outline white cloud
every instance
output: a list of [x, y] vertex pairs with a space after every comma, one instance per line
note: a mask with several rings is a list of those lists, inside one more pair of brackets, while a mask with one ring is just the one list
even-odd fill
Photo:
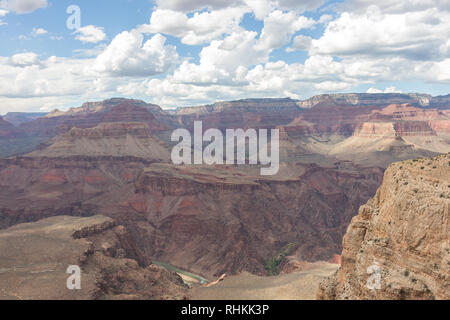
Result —
[[409, 12], [422, 11], [431, 8], [435, 8], [441, 11], [450, 11], [450, 2], [446, 0], [378, 0], [375, 2], [372, 0], [348, 0], [341, 3], [338, 7], [339, 10], [343, 12], [344, 11], [358, 13], [362, 14], [366, 12], [369, 7], [374, 4], [379, 7], [382, 13], [386, 13], [401, 14]]
[[208, 9], [220, 9], [243, 3], [239, 0], [199, 0], [195, 1], [185, 0], [157, 0], [156, 3], [158, 8], [178, 11], [185, 12], [190, 12], [199, 10], [207, 8]]
[[[5, 15], [9, 12], [7, 10], [1, 9], [0, 10], [0, 17], [2, 17], [7, 16]], [[5, 23], [1, 18], [0, 21], [0, 26], [5, 25], [7, 25], [6, 21]]]
[[283, 12], [279, 10], [275, 10], [268, 15], [264, 20], [264, 27], [262, 31], [258, 47], [264, 49], [273, 49], [281, 47], [290, 42], [291, 39], [295, 32], [312, 27], [316, 22], [312, 19], [302, 16], [298, 16], [293, 12]]
[[325, 81], [315, 84], [314, 85], [315, 89], [319, 90], [321, 92], [327, 91], [328, 92], [336, 92], [349, 89], [352, 85], [351, 83], [341, 82], [329, 81]]
[[440, 60], [447, 57], [448, 53], [442, 46], [450, 37], [450, 12], [432, 8], [422, 11], [410, 12], [403, 14], [385, 14], [375, 6], [371, 6], [364, 14], [358, 14], [345, 12], [335, 20], [329, 23], [322, 37], [312, 41], [311, 54], [321, 54], [345, 56], [365, 56], [378, 57], [387, 55], [394, 56], [401, 56], [413, 60]]
[[46, 8], [48, 4], [46, 0], [1, 0], [0, 3], [0, 9], [5, 9], [19, 14], [23, 14], [30, 13], [38, 9], [42, 8]]
[[104, 51], [107, 47], [108, 46], [104, 43], [102, 43], [97, 45], [93, 48], [74, 49], [72, 52], [73, 52], [75, 57], [80, 58], [80, 57], [84, 58], [89, 57], [96, 57]]
[[369, 93], [402, 93], [402, 91], [397, 89], [395, 86], [391, 86], [389, 87], [388, 87], [383, 90], [382, 90], [375, 88], [372, 87], [367, 90], [366, 92]]
[[92, 70], [99, 73], [108, 74], [118, 76], [134, 76], [139, 77], [150, 76], [167, 72], [178, 62], [179, 58], [175, 46], [165, 45], [166, 38], [159, 34], [155, 35], [144, 43], [144, 36], [136, 30], [129, 31], [125, 31], [117, 35], [103, 52], [97, 57]]
[[269, 14], [273, 11], [277, 10], [293, 12], [299, 14], [303, 13], [306, 11], [311, 11], [315, 10], [323, 5], [327, 0], [301, 0], [303, 1], [295, 0], [243, 0], [241, 1], [251, 8], [257, 19], [262, 20]]
[[237, 67], [242, 66], [247, 67], [266, 61], [268, 58], [268, 50], [257, 48], [257, 38], [256, 40], [257, 33], [252, 31], [243, 31], [239, 32], [236, 32], [226, 37], [222, 40], [213, 40], [210, 45], [202, 49], [200, 53], [200, 63], [206, 65], [213, 65], [219, 68], [230, 71], [234, 71]]
[[42, 28], [33, 28], [32, 33], [33, 36], [37, 36], [44, 35], [48, 33], [48, 31]]
[[326, 1], [327, 0], [304, 0], [300, 1], [296, 0], [279, 0], [275, 1], [272, 1], [274, 7], [281, 8], [279, 9], [286, 10], [293, 10], [297, 12], [298, 12], [312, 11], [322, 6]]
[[410, 64], [409, 66], [410, 70], [416, 74], [421, 74], [422, 78], [432, 83], [437, 83], [442, 82], [450, 84], [450, 58], [448, 58], [438, 62], [434, 62], [428, 61], [418, 64], [414, 65], [412, 69]]
[[303, 1], [295, 0], [199, 0], [195, 1], [189, 0], [156, 0], [157, 8], [166, 9], [183, 12], [189, 12], [198, 11], [204, 9], [208, 9], [212, 10], [246, 5], [252, 9], [258, 19], [261, 19], [272, 10], [278, 8], [282, 10], [292, 10], [301, 13], [305, 11], [312, 11], [318, 8], [324, 4], [327, 0], [301, 0]]
[[26, 53], [21, 53], [13, 55], [9, 60], [9, 64], [18, 67], [24, 67], [28, 66], [39, 65], [40, 63], [37, 54], [36, 54], [32, 52], [28, 52]]
[[[294, 11], [284, 11], [277, 9], [298, 9], [315, 8], [312, 1], [303, 2], [284, 0], [277, 1], [259, 0], [226, 1], [190, 2], [174, 0], [158, 2], [158, 8], [151, 14], [150, 24], [140, 26], [139, 31], [147, 33], [163, 33], [181, 38], [181, 43], [192, 45], [200, 45], [234, 32], [238, 32], [241, 27], [239, 25], [244, 15], [249, 12], [254, 12], [256, 17], [264, 20], [264, 27], [259, 45], [261, 49], [271, 49], [280, 47], [289, 42], [293, 34], [299, 30], [312, 27], [316, 22], [312, 19], [300, 16]], [[206, 8], [210, 11], [201, 11], [189, 15], [185, 13]], [[322, 22], [326, 22], [329, 16], [325, 16]]]
[[[148, 24], [140, 26], [135, 30], [121, 32], [108, 44], [103, 29], [93, 26], [84, 27], [74, 35], [81, 41], [97, 43], [94, 48], [72, 49], [72, 58], [53, 57], [46, 59], [36, 53], [28, 52], [0, 58], [0, 111], [20, 108], [26, 110], [42, 108], [48, 110], [60, 105], [77, 104], [86, 100], [102, 99], [118, 95], [134, 97], [149, 97], [162, 106], [182, 106], [249, 97], [283, 97], [304, 98], [317, 93], [351, 90], [363, 85], [370, 88], [367, 92], [399, 92], [393, 85], [387, 88], [380, 83], [392, 83], [401, 88], [406, 86], [394, 82], [413, 81], [444, 84], [450, 84], [450, 14], [447, 1], [431, 0], [379, 0], [376, 7], [364, 0], [345, 0], [352, 5], [345, 7], [339, 4], [335, 13], [322, 15], [317, 21], [302, 16], [302, 12], [317, 8], [326, 1], [266, 0], [205, 0], [195, 1], [170, 0], [158, 2]], [[166, 39], [161, 33], [176, 37], [184, 44], [202, 46], [197, 57], [179, 57], [175, 46], [166, 44]], [[293, 40], [287, 51], [307, 51], [309, 55], [305, 60], [289, 63], [281, 60], [274, 49], [288, 45]], [[264, 23], [261, 34], [247, 29], [241, 24], [244, 16], [251, 12]], [[326, 31], [322, 35], [314, 33], [315, 39], [298, 32], [313, 27], [322, 23]], [[4, 9], [0, 9], [0, 17], [5, 16], [8, 9]], [[34, 35], [46, 33], [35, 28]], [[337, 8], [330, 4], [327, 11]]]
[[93, 25], [88, 25], [78, 29], [73, 33], [76, 34], [76, 39], [84, 43], [97, 43], [106, 39], [106, 35], [102, 27], [98, 27]]
[[329, 22], [333, 20], [333, 16], [328, 14], [324, 14], [326, 15], [322, 15], [319, 20], [319, 23], [323, 24], [327, 24]]
[[21, 99], [30, 98], [30, 103], [34, 103], [33, 100], [38, 97], [51, 97], [58, 96], [66, 98], [72, 95], [83, 95], [92, 90], [91, 79], [82, 72], [83, 66], [92, 63], [92, 60], [75, 60], [64, 58], [51, 57], [45, 60], [39, 60], [36, 54], [31, 53], [17, 54], [9, 58], [0, 58], [0, 96], [12, 99]]
[[239, 29], [239, 24], [243, 16], [249, 10], [244, 7], [232, 7], [218, 10], [198, 12], [189, 17], [184, 13], [170, 10], [155, 10], [152, 14], [149, 25], [140, 26], [139, 30], [146, 33], [162, 33], [167, 34], [181, 38], [181, 42], [190, 45], [197, 45], [209, 42], [214, 39], [218, 38], [224, 34], [229, 34]]
[[242, 74], [246, 72], [247, 68], [257, 64], [267, 62], [270, 50], [257, 48], [257, 32], [240, 30], [229, 35], [222, 40], [213, 40], [210, 45], [203, 48], [200, 53], [200, 63], [196, 64], [185, 61], [181, 65], [174, 73], [173, 80], [177, 82], [184, 83], [202, 85], [222, 84], [233, 85], [239, 85], [242, 80]]
[[310, 49], [312, 42], [312, 38], [308, 36], [300, 35], [299, 35], [294, 38], [292, 47], [288, 48], [287, 49], [288, 52], [298, 51], [299, 50], [303, 50], [307, 51]]

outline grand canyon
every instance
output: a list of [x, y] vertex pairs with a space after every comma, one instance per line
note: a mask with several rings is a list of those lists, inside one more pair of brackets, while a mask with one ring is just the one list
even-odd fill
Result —
[[[308, 298], [316, 296], [321, 299], [370, 298], [449, 298], [448, 254], [449, 210], [450, 95], [434, 97], [426, 94], [361, 94], [323, 94], [306, 100], [282, 99], [249, 99], [167, 110], [140, 100], [119, 98], [87, 103], [65, 111], [55, 110], [49, 113], [8, 113], [0, 119], [0, 248], [0, 280], [3, 290], [0, 297], [36, 298], [39, 293], [32, 290], [33, 285], [43, 286], [50, 292], [56, 280], [64, 277], [62, 265], [77, 262], [96, 284], [81, 293], [79, 299], [135, 298], [140, 299], [188, 299], [191, 290], [167, 265], [213, 282], [225, 273], [230, 280], [243, 274], [265, 280], [271, 277], [291, 277], [316, 265], [325, 264], [329, 273], [341, 265], [335, 276], [320, 282], [325, 275], [316, 276]], [[202, 121], [204, 129], [278, 129], [280, 133], [280, 169], [275, 176], [260, 176], [260, 165], [174, 165], [170, 157], [173, 145], [169, 135], [178, 127], [193, 131], [194, 121]], [[383, 293], [369, 293], [364, 286], [367, 279], [366, 269], [374, 258], [384, 265], [392, 287]], [[52, 251], [46, 263], [35, 252]], [[46, 297], [75, 298], [55, 291]], [[21, 275], [11, 271], [16, 264], [24, 266]], [[411, 284], [399, 274], [406, 271], [415, 282]], [[22, 258], [15, 258], [11, 246], [15, 247]], [[150, 287], [142, 284], [143, 279], [152, 279]], [[193, 293], [197, 298], [204, 294], [201, 290]], [[21, 241], [30, 243], [30, 248], [20, 245]], [[61, 247], [66, 247], [69, 252], [62, 254]]]

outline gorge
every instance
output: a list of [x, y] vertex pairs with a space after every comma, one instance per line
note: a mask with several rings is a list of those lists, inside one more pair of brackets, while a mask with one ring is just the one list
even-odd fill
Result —
[[[268, 275], [267, 262], [289, 246], [289, 260], [303, 262], [328, 261], [342, 252], [342, 237], [359, 208], [375, 195], [388, 165], [396, 161], [434, 156], [450, 151], [450, 98], [413, 94], [343, 94], [318, 96], [304, 101], [288, 99], [251, 99], [166, 111], [157, 106], [137, 100], [117, 98], [91, 103], [65, 111], [54, 111], [42, 117], [19, 117], [27, 120], [14, 125], [4, 120], [0, 121], [0, 148], [3, 157], [0, 161], [0, 228], [5, 229], [20, 224], [57, 216], [91, 217], [101, 215], [111, 218], [126, 229], [132, 242], [138, 247], [142, 259], [162, 261], [212, 280], [225, 273], [231, 275], [247, 272], [256, 275]], [[174, 143], [170, 134], [177, 129], [184, 129], [193, 134], [195, 121], [202, 121], [204, 130], [215, 128], [222, 132], [228, 129], [279, 129], [280, 152], [279, 171], [273, 176], [260, 176], [261, 165], [174, 165], [169, 158]], [[282, 261], [273, 267], [280, 273], [288, 258], [284, 255]], [[345, 242], [343, 268], [346, 262]]]

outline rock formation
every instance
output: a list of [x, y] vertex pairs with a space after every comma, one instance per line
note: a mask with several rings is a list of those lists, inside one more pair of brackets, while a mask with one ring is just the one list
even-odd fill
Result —
[[[20, 224], [0, 232], [0, 299], [12, 299], [27, 300], [34, 299], [55, 300], [78, 299], [83, 300], [102, 299], [186, 299], [187, 288], [179, 276], [152, 264], [144, 257], [123, 226], [116, 225], [112, 219], [101, 216], [94, 216], [87, 218], [60, 216], [24, 224]], [[81, 289], [69, 290], [66, 282], [70, 276], [67, 272], [69, 266], [78, 266], [81, 270], [80, 278]]]
[[[353, 218], [343, 241], [342, 266], [334, 276], [321, 283], [317, 297], [322, 299], [450, 299], [450, 154], [437, 157], [413, 160], [393, 164], [386, 171], [383, 182], [374, 197], [361, 207], [357, 216]], [[378, 287], [374, 282], [377, 271], [379, 275]]]
[[288, 243], [295, 243], [299, 245], [297, 254], [299, 258], [309, 260], [327, 260], [335, 253], [340, 252], [340, 240], [355, 210], [372, 195], [381, 181], [382, 168], [359, 168], [348, 165], [346, 171], [339, 171], [339, 165], [327, 168], [318, 166], [295, 166], [284, 168], [280, 176], [264, 179], [256, 173], [227, 167], [191, 166], [179, 167], [168, 164], [161, 164], [135, 157], [102, 157], [73, 156], [69, 157], [25, 157], [0, 160], [0, 228], [57, 215], [69, 215], [84, 216], [99, 214], [110, 216], [128, 229], [132, 237], [147, 256], [210, 277], [226, 273], [233, 274], [244, 270], [259, 274], [265, 274], [264, 264], [266, 259], [272, 256]]
[[[21, 138], [0, 140], [0, 153], [11, 157], [0, 160], [0, 228], [60, 215], [85, 216], [100, 214], [111, 217], [126, 228], [144, 256], [211, 278], [226, 273], [230, 275], [244, 271], [262, 275], [267, 273], [267, 261], [273, 261], [286, 246], [294, 244], [296, 249], [290, 255], [300, 261], [329, 260], [342, 251], [341, 240], [351, 219], [361, 205], [374, 195], [381, 182], [384, 168], [394, 161], [422, 156], [431, 156], [450, 150], [450, 120], [444, 97], [441, 105], [430, 108], [435, 98], [406, 95], [360, 96], [350, 104], [351, 94], [338, 98], [317, 98], [318, 103], [308, 108], [291, 99], [250, 99], [169, 111], [139, 100], [117, 99], [88, 103], [64, 112], [56, 110], [45, 117], [22, 123], [18, 129], [26, 135]], [[259, 166], [173, 166], [169, 157], [172, 144], [169, 137], [175, 128], [184, 127], [190, 130], [195, 120], [202, 120], [205, 128], [278, 128], [280, 132], [280, 169], [278, 175], [267, 177], [259, 176]], [[426, 108], [415, 102], [427, 100], [431, 101]]]
[[169, 152], [158, 138], [153, 136], [149, 126], [145, 123], [134, 122], [128, 123], [116, 122], [114, 123], [102, 123], [93, 128], [83, 129], [74, 127], [69, 131], [58, 136], [49, 142], [49, 146], [47, 148], [30, 153], [30, 156], [37, 157], [41, 156], [56, 157], [83, 156], [130, 156], [148, 159], [169, 161], [170, 157]]
[[92, 103], [86, 103], [78, 108], [73, 108], [64, 112], [56, 110], [41, 118], [21, 124], [19, 127], [29, 135], [35, 135], [49, 137], [54, 137], [59, 133], [63, 133], [74, 127], [81, 128], [92, 128], [103, 122], [142, 122], [148, 124], [153, 131], [167, 129], [166, 122], [167, 115], [164, 115], [160, 107], [137, 100], [114, 98], [105, 101]]

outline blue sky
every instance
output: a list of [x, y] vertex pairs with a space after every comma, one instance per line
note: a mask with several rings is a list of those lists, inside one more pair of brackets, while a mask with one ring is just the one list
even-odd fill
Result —
[[[0, 114], [10, 111], [48, 111], [55, 108], [64, 109], [84, 102], [119, 96], [139, 98], [168, 108], [250, 97], [289, 97], [303, 99], [315, 94], [341, 92], [421, 92], [436, 95], [448, 94], [450, 86], [450, 5], [443, 1], [382, 0], [378, 1], [358, 0], [334, 1], [256, 0], [215, 0], [207, 1], [167, 0], [163, 1], [133, 0], [76, 0], [0, 0]], [[70, 16], [66, 11], [71, 4], [80, 7], [81, 24], [79, 30], [69, 30], [65, 23]]]
[[[147, 24], [155, 5], [154, 1], [146, 0], [98, 0], [94, 1], [82, 0], [73, 1], [69, 0], [59, 0], [49, 2], [47, 9], [39, 9], [31, 14], [11, 14], [5, 20], [8, 24], [0, 29], [1, 40], [16, 44], [12, 46], [1, 46], [0, 51], [0, 56], [10, 56], [17, 53], [31, 51], [40, 53], [43, 58], [54, 55], [59, 56], [70, 57], [74, 55], [73, 50], [84, 48], [94, 48], [96, 44], [81, 44], [72, 35], [72, 31], [65, 27], [68, 16], [66, 9], [73, 4], [77, 4], [82, 9], [81, 20], [83, 25], [95, 25], [103, 27], [108, 39], [113, 39], [116, 35], [125, 30], [130, 30], [140, 24]], [[202, 46], [183, 45], [175, 36], [168, 36], [167, 43], [175, 45], [180, 55], [197, 58]], [[246, 13], [240, 23], [245, 29], [260, 32], [264, 26], [264, 22], [256, 19], [253, 13]], [[282, 47], [273, 55], [272, 60], [282, 57], [286, 61], [305, 61], [306, 55], [299, 52], [286, 53]], [[325, 29], [321, 25], [319, 28], [295, 33], [318, 37]], [[32, 37], [33, 28], [43, 28], [49, 32], [47, 37]], [[306, 16], [318, 19], [322, 12], [313, 11], [305, 13]], [[58, 41], [48, 42], [50, 35], [63, 38]], [[20, 40], [20, 36], [27, 36], [27, 39]], [[328, 9], [327, 13], [332, 14]], [[193, 12], [188, 14], [192, 16]]]

